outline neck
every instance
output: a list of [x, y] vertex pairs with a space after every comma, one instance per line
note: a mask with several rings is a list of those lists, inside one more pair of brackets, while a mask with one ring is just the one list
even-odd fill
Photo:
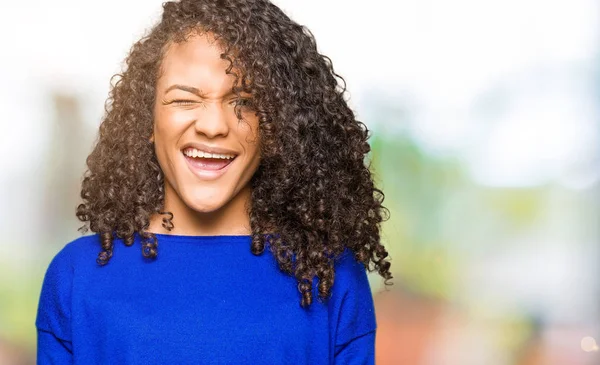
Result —
[[[172, 222], [174, 226], [170, 231], [166, 229], [162, 226], [162, 220], [167, 216], [159, 214], [156, 214], [150, 218], [149, 231], [154, 233], [165, 234], [198, 236], [203, 235], [247, 235], [251, 234], [249, 213], [247, 207], [249, 207], [251, 199], [251, 189], [248, 185], [236, 195], [233, 199], [217, 210], [210, 212], [200, 212], [192, 210], [179, 199], [166, 191], [165, 198], [164, 211], [173, 213]], [[176, 196], [176, 192], [172, 191]]]

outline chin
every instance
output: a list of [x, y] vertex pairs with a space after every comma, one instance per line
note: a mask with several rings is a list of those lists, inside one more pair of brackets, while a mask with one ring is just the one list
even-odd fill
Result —
[[216, 212], [220, 210], [224, 205], [225, 204], [220, 204], [216, 202], [212, 204], [210, 202], [206, 203], [205, 202], [203, 203], [189, 206], [189, 208], [198, 213], [202, 213], [207, 214]]
[[203, 214], [212, 214], [220, 212], [237, 216], [244, 209], [250, 195], [245, 188], [249, 184], [243, 180], [241, 175], [235, 174], [236, 171], [229, 171], [230, 176], [222, 176], [218, 179], [206, 181], [201, 180], [185, 171], [176, 171], [174, 175], [173, 184], [166, 178], [166, 190], [165, 195], [170, 197], [164, 209], [171, 211], [176, 215], [180, 214], [187, 215], [196, 213]]
[[229, 199], [224, 196], [217, 196], [211, 195], [207, 196], [204, 194], [195, 194], [187, 197], [184, 195], [183, 200], [189, 209], [199, 213], [212, 213], [217, 211], [224, 207], [228, 203]]

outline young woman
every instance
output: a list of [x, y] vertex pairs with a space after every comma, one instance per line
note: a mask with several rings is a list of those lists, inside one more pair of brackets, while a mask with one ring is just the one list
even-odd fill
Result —
[[391, 278], [388, 254], [380, 242], [380, 224], [387, 213], [382, 205], [383, 193], [375, 187], [364, 157], [369, 152], [368, 131], [348, 107], [328, 57], [319, 54], [310, 31], [292, 21], [268, 0], [186, 0], [165, 3], [161, 21], [130, 50], [126, 68], [111, 90], [95, 148], [88, 158], [77, 215], [93, 233], [67, 244], [53, 259], [44, 278], [36, 323], [38, 334], [38, 364], [373, 364], [376, 321], [366, 272], [375, 270], [388, 282]]

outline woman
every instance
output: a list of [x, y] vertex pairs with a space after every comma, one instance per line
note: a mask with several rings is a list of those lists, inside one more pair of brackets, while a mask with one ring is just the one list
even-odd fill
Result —
[[45, 275], [36, 322], [38, 333], [38, 363], [117, 364], [244, 364], [365, 364], [374, 362], [375, 316], [365, 269], [377, 271], [387, 282], [392, 278], [385, 248], [380, 244], [380, 224], [386, 215], [382, 192], [375, 187], [364, 159], [369, 150], [367, 128], [353, 116], [328, 58], [319, 54], [311, 34], [266, 0], [184, 0], [165, 3], [161, 21], [131, 49], [125, 70], [111, 90], [96, 146], [87, 160], [88, 169], [83, 181], [77, 216], [95, 234], [79, 238], [65, 246], [54, 258]]

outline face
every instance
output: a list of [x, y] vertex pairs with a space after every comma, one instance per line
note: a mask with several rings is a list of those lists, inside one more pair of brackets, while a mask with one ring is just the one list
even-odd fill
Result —
[[[251, 107], [249, 95], [242, 93], [240, 98], [231, 92], [235, 76], [225, 74], [229, 62], [220, 58], [222, 50], [209, 35], [191, 36], [186, 42], [171, 44], [162, 61], [162, 73], [157, 81], [156, 98], [154, 108], [154, 124], [153, 137], [156, 155], [165, 178], [165, 209], [175, 213], [183, 211], [203, 213], [212, 213], [231, 205], [242, 206], [239, 201], [249, 198], [249, 182], [258, 167], [260, 159], [259, 152], [258, 119]], [[243, 119], [239, 120], [233, 108], [239, 104]]]

